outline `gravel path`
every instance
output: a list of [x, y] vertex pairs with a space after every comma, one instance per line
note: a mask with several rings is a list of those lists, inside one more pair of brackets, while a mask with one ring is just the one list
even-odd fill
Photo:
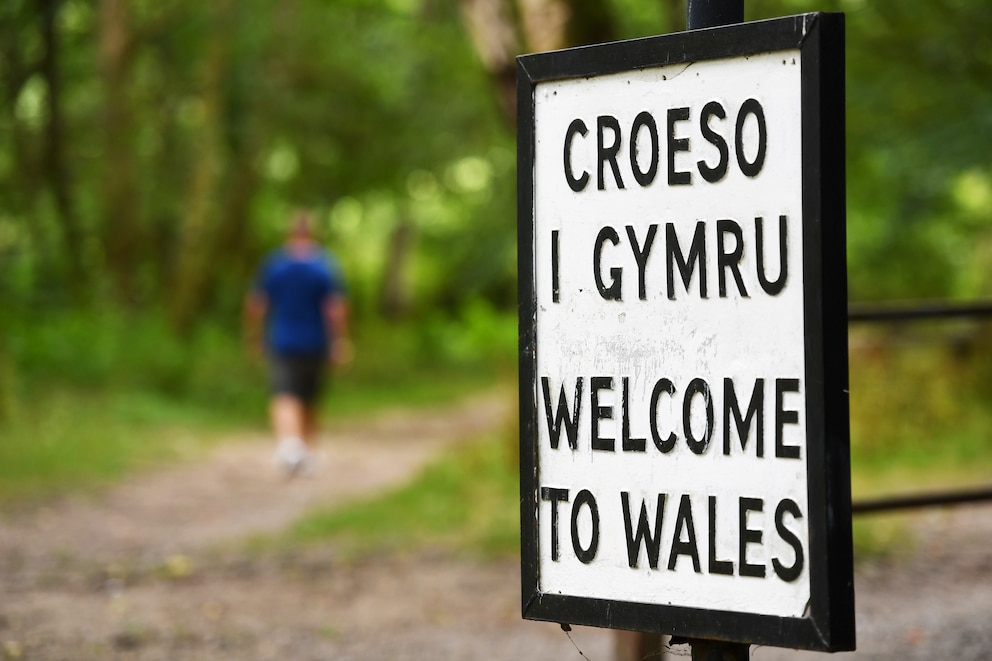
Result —
[[[254, 534], [280, 530], [311, 507], [344, 501], [403, 482], [443, 449], [505, 423], [512, 410], [509, 396], [476, 399], [452, 410], [394, 415], [335, 429], [323, 445], [322, 470], [316, 479], [278, 480], [269, 465], [271, 442], [260, 436], [226, 444], [202, 461], [129, 480], [100, 495], [0, 512], [0, 659], [87, 661], [91, 659], [151, 660], [484, 659], [488, 660], [567, 659], [612, 660], [612, 632], [575, 626], [569, 637], [557, 625], [522, 621], [519, 614], [519, 569], [515, 559], [483, 563], [436, 553], [365, 558], [359, 562], [339, 563], [332, 548], [263, 554], [243, 552], [245, 539]], [[837, 658], [992, 660], [992, 506], [924, 512], [910, 522], [918, 543], [895, 559], [860, 566], [857, 578], [859, 652]], [[754, 660], [805, 659], [814, 655], [762, 647], [751, 652]], [[672, 656], [687, 656], [688, 648], [674, 647]]]
[[[992, 659], [992, 506], [985, 505], [921, 511], [910, 520], [912, 547], [883, 562], [860, 563], [856, 571], [857, 652], [832, 655], [839, 660], [854, 659], [980, 661]], [[754, 651], [752, 658], [759, 661], [818, 658], [822, 655], [767, 648]]]

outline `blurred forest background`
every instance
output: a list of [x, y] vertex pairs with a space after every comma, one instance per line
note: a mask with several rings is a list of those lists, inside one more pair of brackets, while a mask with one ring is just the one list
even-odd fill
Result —
[[[240, 306], [259, 258], [280, 241], [287, 213], [300, 205], [317, 211], [324, 241], [342, 260], [351, 288], [358, 357], [330, 409], [363, 410], [385, 403], [435, 397], [514, 376], [516, 336], [514, 56], [520, 53], [683, 30], [684, 0], [213, 0], [3, 0], [0, 13], [0, 478], [9, 493], [30, 493], [35, 475], [71, 482], [90, 445], [108, 448], [105, 473], [125, 471], [136, 433], [181, 424], [265, 423], [262, 370], [246, 360], [240, 344]], [[747, 20], [820, 10], [846, 12], [850, 296], [852, 301], [983, 298], [992, 290], [992, 6], [969, 0], [746, 0]], [[963, 322], [951, 326], [871, 329], [853, 342], [854, 435], [867, 442], [866, 458], [886, 456], [910, 434], [924, 444], [919, 461], [933, 461], [938, 434], [955, 433], [958, 464], [989, 466], [990, 332], [982, 325]]]

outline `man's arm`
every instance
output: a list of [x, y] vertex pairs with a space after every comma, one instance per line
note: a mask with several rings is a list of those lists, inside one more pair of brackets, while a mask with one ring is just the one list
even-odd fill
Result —
[[263, 351], [264, 329], [264, 322], [267, 312], [268, 300], [264, 293], [257, 290], [251, 290], [246, 297], [244, 307], [243, 324], [244, 340], [246, 348], [253, 357], [261, 357]]
[[324, 306], [324, 312], [329, 334], [329, 340], [328, 355], [331, 362], [336, 365], [343, 365], [350, 362], [353, 356], [353, 349], [349, 335], [348, 320], [348, 306], [347, 299], [339, 294], [332, 294], [326, 300]]

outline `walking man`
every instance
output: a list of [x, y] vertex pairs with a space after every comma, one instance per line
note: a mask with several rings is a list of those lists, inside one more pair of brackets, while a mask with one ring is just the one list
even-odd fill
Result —
[[313, 234], [313, 219], [308, 213], [298, 212], [293, 216], [285, 244], [268, 255], [259, 270], [247, 298], [245, 308], [246, 336], [252, 349], [259, 354], [264, 347], [269, 362], [271, 385], [270, 416], [277, 443], [275, 462], [290, 476], [311, 471], [316, 429], [316, 408], [328, 367], [350, 361], [352, 351], [348, 333], [348, 309], [343, 277], [334, 257], [318, 245]]

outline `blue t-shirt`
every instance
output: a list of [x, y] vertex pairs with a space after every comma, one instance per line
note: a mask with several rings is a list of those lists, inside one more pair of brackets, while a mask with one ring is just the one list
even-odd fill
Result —
[[329, 253], [316, 249], [302, 256], [294, 255], [282, 248], [271, 253], [263, 264], [256, 279], [255, 288], [267, 297], [268, 321], [267, 342], [270, 350], [279, 355], [322, 354], [326, 352], [330, 330], [326, 324], [324, 306], [330, 296], [346, 292], [338, 264]]

